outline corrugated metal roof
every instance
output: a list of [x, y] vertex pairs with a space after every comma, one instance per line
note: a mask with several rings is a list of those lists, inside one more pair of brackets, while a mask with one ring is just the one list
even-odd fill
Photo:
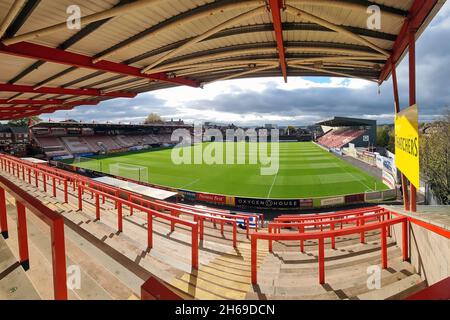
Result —
[[[179, 85], [198, 86], [221, 79], [274, 76], [281, 76], [279, 52], [274, 26], [273, 12], [268, 0], [109, 0], [86, 1], [80, 0], [27, 1], [11, 20], [7, 13], [13, 5], [13, 0], [0, 0], [0, 23], [8, 25], [0, 46], [0, 99], [65, 99], [84, 98], [101, 100]], [[432, 18], [445, 1], [441, 0], [279, 0], [283, 43], [285, 50], [288, 76], [321, 76], [333, 74], [379, 81], [384, 66], [393, 51], [395, 43], [411, 11], [426, 11], [423, 20]], [[66, 25], [68, 6], [79, 5], [83, 19], [81, 30], [69, 30]], [[379, 5], [382, 22], [379, 29], [373, 30], [367, 26], [370, 5]], [[28, 115], [10, 113], [11, 118]], [[50, 32], [46, 32], [46, 28], [59, 25]], [[261, 7], [257, 14], [246, 14]], [[12, 103], [1, 104], [11, 108]]]

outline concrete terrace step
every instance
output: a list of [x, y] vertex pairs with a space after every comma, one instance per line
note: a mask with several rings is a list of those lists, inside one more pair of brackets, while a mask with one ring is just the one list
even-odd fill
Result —
[[40, 300], [41, 298], [24, 270], [4, 240], [0, 235], [0, 300]]
[[384, 286], [380, 289], [371, 291], [357, 296], [357, 299], [362, 300], [375, 300], [398, 299], [402, 299], [427, 287], [426, 283], [418, 274], [413, 274], [401, 280], [392, 283], [386, 286]]

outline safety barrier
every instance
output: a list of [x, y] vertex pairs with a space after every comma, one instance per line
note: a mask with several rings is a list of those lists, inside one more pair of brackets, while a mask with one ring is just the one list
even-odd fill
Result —
[[[170, 211], [170, 214], [178, 217], [183, 214], [192, 216], [196, 222], [198, 221], [200, 228], [200, 239], [203, 240], [204, 238], [204, 220], [208, 220], [214, 223], [221, 223], [221, 230], [222, 236], [224, 233], [224, 224], [227, 223], [232, 225], [233, 246], [237, 248], [237, 225], [236, 220], [219, 217], [217, 217], [207, 214], [196, 213], [188, 210], [175, 208], [168, 204], [160, 203], [156, 203], [152, 201], [144, 199], [136, 196], [130, 195], [128, 199], [135, 204], [135, 200], [142, 206], [154, 209], [155, 210], [166, 210]], [[174, 222], [171, 222], [171, 231], [175, 231], [175, 226]]]
[[[83, 176], [55, 168], [51, 168], [42, 164], [32, 164], [29, 166], [34, 166], [37, 170], [47, 172], [54, 169], [54, 174], [69, 181], [73, 184], [74, 192], [79, 185], [86, 186], [103, 191], [104, 192], [101, 197], [104, 204], [107, 193], [113, 195], [117, 198], [120, 198], [123, 194], [127, 200], [135, 199], [138, 202], [160, 207], [164, 204], [165, 208], [170, 209], [170, 206], [173, 206], [172, 212], [176, 214], [175, 210], [178, 204], [164, 203], [160, 201], [145, 199], [141, 196], [130, 191], [106, 185]], [[179, 214], [183, 213], [198, 217], [197, 218], [201, 229], [200, 236], [203, 240], [203, 220], [211, 220], [214, 224], [219, 222], [222, 226], [222, 234], [223, 232], [223, 223], [230, 223], [233, 227], [233, 245], [237, 246], [237, 222], [234, 220], [241, 219], [246, 220], [247, 230], [247, 235], [249, 235], [248, 227], [250, 218], [253, 215], [233, 215], [231, 214], [226, 217], [222, 217], [226, 214], [207, 211], [203, 214], [193, 212], [183, 211]], [[7, 155], [1, 155], [2, 158], [6, 158], [10, 161], [27, 165], [29, 164], [24, 161]], [[117, 202], [114, 203], [117, 209]], [[174, 227], [172, 223], [172, 231]], [[131, 207], [131, 214], [133, 210]], [[91, 197], [94, 197], [92, 193]]]
[[[275, 222], [269, 223], [268, 228], [268, 233], [281, 233], [281, 228], [296, 228], [300, 233], [304, 233], [307, 231], [307, 227], [316, 227], [320, 226], [321, 233], [324, 229], [323, 226], [329, 226], [329, 230], [331, 231], [335, 230], [336, 225], [340, 225], [340, 230], [344, 229], [343, 224], [356, 223], [356, 226], [364, 226], [368, 222], [376, 221], [379, 222], [384, 221], [391, 218], [391, 213], [388, 211], [383, 211], [383, 212], [375, 214], [364, 216], [358, 216], [349, 218], [337, 219], [322, 221], [315, 221], [311, 222], [307, 221], [297, 222]], [[361, 232], [360, 239], [361, 243], [365, 243], [365, 232]], [[332, 249], [336, 249], [335, 242], [335, 237], [331, 237], [331, 245]], [[304, 253], [304, 241], [300, 239], [300, 244], [301, 252]], [[269, 251], [272, 252], [272, 240], [269, 240]], [[390, 238], [390, 226], [387, 230], [387, 234]]]
[[[57, 179], [64, 179], [65, 183], [65, 199], [67, 199], [67, 182], [69, 178], [75, 183], [75, 186], [78, 190], [78, 205], [81, 210], [82, 208], [82, 200], [80, 203], [80, 192], [83, 193], [83, 190], [87, 190], [91, 193], [92, 199], [96, 193], [96, 201], [97, 207], [96, 212], [96, 216], [98, 219], [100, 214], [99, 197], [101, 196], [103, 200], [107, 198], [116, 201], [118, 209], [118, 216], [121, 216], [122, 207], [118, 204], [126, 205], [137, 210], [145, 212], [151, 217], [156, 216], [160, 218], [175, 222], [179, 224], [183, 224], [191, 228], [192, 250], [192, 268], [198, 268], [198, 237], [199, 232], [197, 222], [188, 221], [167, 215], [161, 213], [135, 204], [116, 196], [116, 191], [120, 193], [121, 189], [116, 189], [94, 181], [82, 176], [69, 173], [66, 175], [60, 170], [54, 175], [47, 172], [37, 165], [30, 165], [24, 161], [7, 155], [1, 155], [0, 158], [1, 162], [6, 164], [5, 168], [2, 163], [2, 169], [8, 170], [8, 166], [13, 166], [18, 167], [22, 166], [30, 168], [30, 172], [34, 175], [36, 180], [39, 180], [39, 176], [48, 176], [52, 175], [55, 177], [55, 182]], [[153, 244], [152, 230], [148, 231], [148, 247], [151, 248]], [[152, 219], [148, 217], [148, 228], [146, 229], [152, 229]], [[122, 218], [118, 218], [119, 230], [122, 230]], [[114, 195], [101, 191], [95, 188], [100, 188], [109, 192], [114, 191]], [[52, 183], [55, 188], [57, 183]], [[39, 187], [38, 181], [35, 187]], [[25, 182], [27, 180], [23, 177], [22, 177]], [[21, 178], [19, 174], [18, 178]]]
[[[0, 175], [0, 227], [2, 235], [6, 239], [8, 236], [7, 216], [5, 191], [15, 198], [17, 211], [17, 228], [19, 253], [20, 263], [26, 271], [30, 268], [29, 258], [28, 239], [26, 213], [31, 212], [44, 222], [50, 227], [52, 254], [53, 275], [54, 297], [57, 300], [67, 300], [68, 296], [67, 291], [65, 241], [64, 230], [64, 221], [63, 217], [45, 206], [39, 201], [4, 177]], [[3, 171], [6, 168], [2, 166]]]
[[398, 217], [378, 223], [339, 230], [327, 231], [322, 232], [302, 233], [297, 234], [293, 233], [282, 233], [278, 234], [270, 233], [251, 233], [251, 280], [252, 284], [257, 284], [257, 241], [260, 240], [285, 241], [318, 240], [319, 252], [318, 256], [319, 268], [319, 284], [325, 284], [325, 266], [324, 243], [324, 239], [354, 234], [361, 234], [361, 232], [365, 232], [381, 229], [381, 246], [382, 266], [385, 270], [388, 266], [387, 255], [387, 228], [398, 223], [402, 223], [402, 240], [403, 260], [407, 261], [408, 257], [407, 228], [407, 217]]
[[312, 221], [321, 221], [329, 219], [342, 218], [356, 216], [360, 216], [368, 214], [374, 214], [382, 212], [386, 209], [377, 207], [376, 208], [372, 208], [353, 210], [346, 210], [340, 211], [330, 214], [325, 214], [303, 215], [293, 215], [281, 216], [274, 219], [275, 222], [289, 222]]
[[110, 200], [116, 203], [118, 212], [118, 231], [123, 232], [123, 221], [122, 206], [127, 206], [130, 210], [134, 209], [143, 212], [147, 214], [147, 241], [148, 249], [153, 248], [153, 218], [155, 217], [169, 221], [173, 225], [178, 224], [186, 226], [191, 228], [191, 263], [193, 268], [198, 268], [198, 258], [199, 226], [197, 222], [188, 221], [179, 218], [164, 214], [155, 210], [150, 209], [135, 203], [109, 194], [91, 187], [80, 185], [78, 187], [78, 207], [80, 211], [83, 209], [83, 197], [84, 191], [88, 191], [95, 197], [96, 219], [101, 220], [100, 196]]
[[44, 192], [48, 192], [47, 191], [48, 180], [52, 180], [52, 193], [55, 198], [57, 194], [56, 181], [60, 184], [63, 183], [64, 201], [66, 204], [68, 201], [68, 180], [66, 177], [62, 177], [45, 171], [36, 166], [30, 165], [22, 161], [17, 161], [3, 155], [0, 157], [1, 169], [13, 175], [20, 179], [22, 173], [22, 180], [26, 181], [26, 175], [28, 178], [28, 183], [31, 184], [33, 175], [36, 188], [39, 186], [39, 178], [41, 175], [43, 186]]
[[[177, 203], [169, 203], [173, 206], [177, 208], [182, 208], [193, 211], [201, 213], [205, 213], [213, 215], [220, 216], [227, 218], [244, 220], [246, 224], [247, 236], [249, 236], [249, 232], [250, 218], [255, 219], [255, 228], [257, 231], [259, 227], [264, 227], [264, 215], [259, 213], [251, 213], [247, 214], [231, 213], [227, 210], [223, 210], [212, 208], [207, 208], [207, 209], [189, 205]], [[158, 203], [164, 203], [159, 200], [154, 201]]]

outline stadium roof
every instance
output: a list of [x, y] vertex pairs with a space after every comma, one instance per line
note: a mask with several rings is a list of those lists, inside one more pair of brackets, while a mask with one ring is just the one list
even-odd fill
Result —
[[[79, 105], [95, 105], [104, 100], [120, 97], [133, 97], [138, 93], [181, 85], [199, 87], [215, 81], [248, 77], [287, 76], [337, 76], [363, 78], [381, 83], [389, 76], [393, 64], [399, 63], [407, 47], [409, 29], [416, 29], [418, 37], [443, 4], [445, 0], [241, 0], [99, 0], [95, 1], [65, 0], [42, 1], [34, 0], [0, 0], [0, 120], [30, 116], [62, 110], [68, 110]], [[368, 7], [375, 4], [381, 9], [382, 24], [379, 30], [367, 29]], [[73, 5], [79, 5], [82, 17], [80, 29], [69, 29], [67, 20]]]
[[161, 128], [172, 127], [179, 128], [192, 128], [192, 125], [185, 124], [181, 124], [176, 122], [172, 123], [168, 122], [163, 123], [141, 124], [132, 124], [110, 123], [100, 123], [78, 122], [38, 122], [40, 123], [33, 124], [30, 128], [89, 128], [112, 129], [110, 130], [119, 129], [136, 129]]
[[355, 118], [338, 117], [334, 117], [334, 118], [319, 122], [317, 125], [332, 127], [342, 127], [361, 126], [375, 126], [376, 124], [376, 120], [359, 119]]

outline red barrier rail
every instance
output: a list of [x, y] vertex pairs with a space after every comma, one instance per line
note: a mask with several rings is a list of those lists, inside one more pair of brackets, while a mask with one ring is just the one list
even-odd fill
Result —
[[191, 259], [192, 267], [198, 269], [198, 257], [199, 227], [198, 223], [177, 218], [140, 205], [109, 194], [87, 186], [79, 185], [78, 188], [78, 204], [79, 210], [83, 210], [83, 195], [84, 191], [88, 191], [92, 193], [96, 199], [95, 203], [96, 209], [96, 219], [100, 221], [101, 215], [101, 211], [99, 201], [100, 195], [117, 203], [118, 213], [118, 230], [122, 233], [122, 219], [123, 221], [122, 208], [123, 205], [142, 212], [147, 213], [147, 239], [148, 249], [153, 248], [153, 217], [157, 217], [169, 221], [174, 224], [180, 224], [191, 228]]
[[[366, 222], [376, 221], [379, 222], [384, 221], [391, 218], [391, 213], [387, 211], [381, 213], [364, 216], [360, 216], [349, 218], [332, 220], [311, 222], [307, 221], [303, 222], [285, 223], [273, 222], [268, 224], [268, 233], [280, 233], [282, 228], [295, 228], [301, 233], [305, 233], [308, 227], [316, 227], [320, 226], [320, 231], [323, 231], [323, 226], [328, 225], [331, 231], [335, 230], [335, 225], [340, 225], [340, 230], [344, 229], [343, 228], [343, 224], [348, 224], [352, 222], [356, 222], [356, 226], [362, 226], [366, 224]], [[361, 232], [360, 239], [361, 243], [365, 243], [365, 232]], [[335, 237], [331, 237], [331, 245], [332, 249], [335, 249]], [[304, 252], [304, 241], [300, 239], [300, 248], [301, 252]], [[272, 240], [269, 240], [269, 251], [272, 252]], [[390, 238], [390, 226], [387, 230], [388, 235]]]
[[[100, 195], [103, 199], [108, 198], [117, 203], [118, 213], [118, 227], [119, 231], [122, 231], [122, 205], [126, 205], [130, 207], [148, 214], [147, 220], [148, 224], [148, 246], [150, 249], [153, 245], [152, 218], [154, 216], [187, 226], [191, 228], [192, 250], [192, 268], [198, 268], [198, 240], [199, 236], [198, 223], [181, 219], [168, 215], [163, 214], [153, 210], [140, 206], [116, 196], [117, 192], [122, 191], [121, 189], [110, 187], [79, 175], [69, 174], [65, 177], [60, 169], [58, 173], [59, 174], [58, 178], [64, 178], [66, 182], [68, 177], [71, 177], [78, 189], [78, 206], [81, 211], [82, 209], [82, 198], [81, 196], [84, 192], [84, 190], [91, 192], [91, 196], [96, 198], [96, 215], [97, 219], [100, 219]], [[36, 173], [36, 180], [38, 180], [38, 175], [40, 171], [44, 176], [49, 174], [37, 166], [32, 166], [22, 160], [17, 160], [10, 156], [1, 155], [0, 158], [3, 166], [4, 161], [9, 167], [14, 163], [30, 167]], [[94, 187], [105, 190], [114, 191], [114, 195], [92, 188]], [[36, 182], [36, 186], [38, 187], [38, 182]]]
[[309, 215], [281, 216], [274, 219], [274, 221], [279, 222], [288, 222], [290, 221], [295, 222], [299, 221], [320, 220], [331, 219], [335, 218], [352, 216], [357, 215], [362, 215], [372, 213], [376, 213], [386, 210], [383, 208], [378, 207], [374, 209], [368, 209], [354, 210], [348, 211], [346, 210], [331, 214], [323, 214]]
[[0, 175], [0, 218], [2, 235], [6, 238], [8, 237], [7, 215], [6, 206], [5, 191], [15, 198], [18, 217], [17, 219], [18, 237], [18, 242], [20, 263], [25, 270], [28, 270], [30, 266], [29, 261], [27, 223], [26, 217], [27, 211], [33, 213], [50, 227], [52, 252], [53, 276], [54, 296], [56, 300], [67, 300], [68, 296], [67, 291], [65, 242], [64, 231], [64, 220], [62, 216], [48, 208], [35, 198], [20, 188], [4, 177]]
[[[188, 215], [192, 216], [195, 220], [199, 222], [200, 230], [200, 239], [203, 240], [204, 236], [204, 221], [207, 220], [211, 221], [214, 223], [221, 223], [221, 230], [222, 236], [224, 233], [224, 224], [227, 223], [232, 225], [233, 246], [237, 248], [237, 225], [236, 220], [213, 216], [207, 214], [197, 213], [184, 209], [174, 208], [171, 204], [157, 203], [153, 201], [144, 199], [141, 197], [130, 195], [129, 197], [129, 201], [133, 202], [137, 201], [141, 206], [147, 207], [159, 211], [163, 209], [170, 211], [170, 214], [178, 217], [182, 214]], [[171, 231], [175, 231], [175, 227], [174, 223], [171, 223]]]
[[[259, 213], [252, 213], [248, 214], [240, 213], [229, 213], [231, 211], [212, 208], [200, 208], [195, 206], [184, 204], [176, 203], [174, 205], [180, 208], [184, 208], [189, 210], [222, 216], [228, 218], [236, 218], [245, 220], [249, 217], [255, 218], [256, 231], [259, 226], [264, 227], [264, 215]], [[163, 202], [161, 201], [156, 199], [156, 202]]]
[[[378, 206], [369, 206], [371, 207], [358, 208], [341, 210], [337, 211], [332, 211], [324, 214], [329, 215], [336, 215], [355, 212], [366, 211], [371, 211], [376, 210], [381, 208]], [[304, 218], [310, 217], [314, 217], [324, 215], [323, 213], [312, 213], [310, 214], [291, 214], [281, 215], [277, 218], [301, 218], [306, 217]]]
[[[321, 232], [292, 234], [294, 233], [286, 234], [254, 233], [251, 234], [251, 280], [252, 284], [257, 284], [257, 240], [293, 241], [318, 240], [319, 244], [319, 252], [318, 256], [319, 264], [319, 284], [325, 284], [325, 267], [324, 244], [324, 239], [354, 234], [380, 229], [381, 231], [381, 245], [382, 267], [386, 269], [388, 265], [387, 256], [387, 235], [386, 228], [395, 224], [402, 223], [403, 234], [404, 238], [407, 233], [407, 219], [404, 217], [400, 217], [384, 221], [384, 222], [339, 230]], [[408, 260], [408, 249], [407, 242], [403, 241], [403, 256], [404, 260]]]
[[[180, 209], [186, 205], [181, 204], [169, 203], [156, 200], [151, 200], [143, 198], [142, 196], [133, 192], [104, 184], [80, 175], [55, 168], [50, 168], [49, 166], [42, 164], [30, 164], [24, 160], [18, 159], [8, 155], [1, 155], [4, 157], [14, 162], [37, 168], [41, 171], [48, 172], [52, 172], [52, 175], [59, 176], [72, 182], [74, 192], [78, 184], [87, 185], [91, 187], [97, 188], [105, 192], [108, 192], [118, 197], [120, 193], [125, 194], [128, 199], [131, 197], [144, 201], [161, 204], [167, 206], [171, 206], [175, 208], [179, 207]], [[215, 209], [205, 209], [192, 207], [192, 211], [218, 217], [226, 218], [235, 220], [240, 219], [244, 220], [246, 224], [247, 237], [249, 237], [249, 232], [250, 218], [254, 216], [256, 225], [257, 227], [260, 219], [262, 225], [263, 223], [263, 214], [251, 214], [247, 215], [241, 214], [235, 214], [227, 213], [223, 210]], [[102, 197], [102, 202], [103, 204], [106, 198]], [[215, 220], [219, 222], [220, 218]], [[203, 233], [201, 235], [203, 239]], [[223, 234], [223, 227], [222, 232]]]
[[[204, 236], [204, 220], [210, 220], [216, 223], [220, 223], [222, 227], [221, 231], [224, 235], [224, 222], [232, 225], [233, 246], [237, 247], [237, 225], [236, 220], [219, 217], [212, 215], [191, 212], [187, 210], [174, 208], [174, 206], [170, 203], [157, 202], [153, 200], [145, 199], [140, 196], [128, 191], [105, 185], [101, 183], [87, 179], [82, 179], [79, 183], [85, 190], [88, 185], [91, 193], [91, 197], [94, 198], [94, 193], [91, 189], [103, 191], [100, 195], [102, 198], [102, 203], [104, 203], [106, 197], [114, 201], [116, 209], [118, 208], [118, 202], [116, 199], [122, 199], [118, 194], [123, 193], [127, 196], [128, 202], [138, 203], [143, 206], [157, 210], [166, 209], [171, 211], [171, 214], [177, 217], [182, 214], [193, 216], [195, 220], [199, 225], [200, 239], [203, 240]], [[96, 212], [100, 211], [99, 201], [96, 197]], [[114, 198], [105, 196], [105, 191], [114, 194]], [[174, 222], [171, 222], [171, 231], [174, 231], [175, 227]], [[123, 232], [121, 223], [120, 221], [119, 231]], [[130, 207], [130, 212], [132, 215], [134, 207]], [[121, 208], [119, 214], [121, 217]], [[80, 201], [80, 196], [78, 196], [79, 200]], [[247, 217], [245, 218], [249, 219], [251, 218]]]
[[32, 176], [34, 177], [34, 182], [36, 187], [39, 187], [39, 176], [42, 176], [42, 181], [44, 192], [48, 192], [47, 191], [48, 180], [52, 180], [52, 193], [55, 198], [57, 194], [56, 181], [60, 184], [63, 183], [64, 187], [63, 191], [64, 193], [64, 202], [67, 203], [68, 201], [68, 181], [66, 177], [61, 177], [52, 173], [49, 173], [37, 167], [24, 162], [25, 161], [16, 161], [2, 155], [0, 158], [1, 168], [5, 171], [20, 179], [26, 181], [26, 175], [28, 178], [28, 183], [31, 184]]

